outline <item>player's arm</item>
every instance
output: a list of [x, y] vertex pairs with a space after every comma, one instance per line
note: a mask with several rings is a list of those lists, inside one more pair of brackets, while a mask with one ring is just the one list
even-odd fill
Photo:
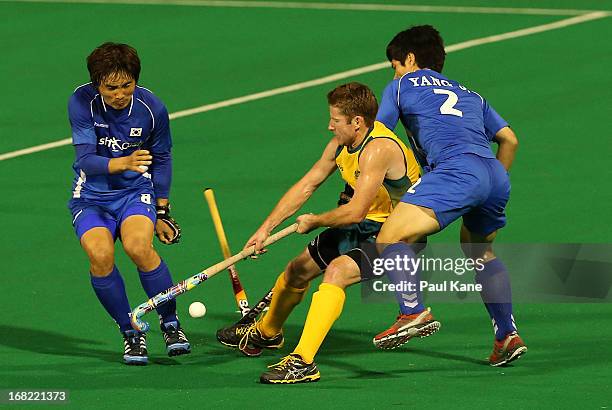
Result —
[[324, 150], [322, 155], [306, 174], [285, 193], [278, 202], [272, 211], [252, 237], [245, 243], [245, 248], [251, 246], [255, 245], [257, 250], [260, 250], [263, 242], [275, 228], [288, 218], [297, 212], [316, 190], [336, 169], [335, 154], [338, 144], [336, 138], [332, 138]]
[[166, 107], [160, 103], [158, 109], [155, 114], [155, 126], [146, 145], [152, 156], [152, 164], [149, 170], [153, 184], [156, 200], [158, 206], [167, 206], [169, 202], [169, 198], [172, 179], [172, 156], [171, 152], [172, 144], [168, 113]]
[[346, 204], [324, 213], [316, 215], [310, 214], [303, 215], [298, 218], [298, 233], [306, 233], [319, 227], [339, 227], [361, 222], [366, 216], [391, 166], [400, 160], [403, 165], [403, 157], [396, 144], [388, 139], [377, 139], [369, 143], [364, 149], [359, 159], [360, 173], [352, 199]]
[[145, 169], [140, 166], [147, 166], [151, 164], [152, 155], [146, 150], [138, 150], [128, 156], [115, 158], [110, 158], [98, 155], [95, 144], [79, 144], [75, 146], [76, 158], [78, 166], [86, 175], [95, 176], [93, 175], [115, 174], [130, 170], [141, 173], [145, 173]]
[[499, 130], [495, 135], [495, 139], [499, 145], [496, 157], [503, 165], [508, 172], [515, 158], [516, 152], [518, 148], [518, 140], [514, 132], [510, 127], [506, 126]]
[[483, 99], [483, 115], [485, 131], [490, 141], [494, 141], [498, 143], [498, 149], [496, 157], [503, 165], [508, 172], [514, 160], [518, 145], [518, 139], [506, 121], [496, 112], [494, 108], [489, 105], [487, 101]]
[[172, 179], [172, 157], [171, 153], [172, 141], [169, 123], [169, 117], [166, 107], [159, 101], [159, 106], [155, 113], [155, 126], [151, 133], [147, 146], [152, 154], [152, 164], [149, 169], [156, 199], [156, 206], [157, 220], [155, 228], [155, 232], [159, 240], [165, 244], [170, 244], [177, 243], [181, 236], [181, 228], [174, 218], [170, 214], [170, 203], [169, 198]]

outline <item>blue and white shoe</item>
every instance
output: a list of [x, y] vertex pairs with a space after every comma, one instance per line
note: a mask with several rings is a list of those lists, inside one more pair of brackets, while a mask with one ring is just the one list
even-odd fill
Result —
[[190, 344], [178, 322], [176, 321], [166, 323], [162, 323], [161, 328], [167, 348], [167, 354], [171, 357], [191, 353]]
[[128, 330], [122, 333], [124, 341], [124, 352], [123, 359], [125, 364], [132, 365], [146, 365], [148, 362], [148, 354], [146, 344], [146, 334], [135, 330]]

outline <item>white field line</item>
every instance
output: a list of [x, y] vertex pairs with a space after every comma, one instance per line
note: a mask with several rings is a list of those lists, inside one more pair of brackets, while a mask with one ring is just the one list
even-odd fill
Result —
[[457, 13], [496, 14], [551, 15], [549, 16], [579, 15], [600, 10], [568, 9], [530, 8], [481, 7], [441, 6], [417, 5], [385, 4], [324, 3], [310, 2], [243, 1], [208, 0], [0, 0], [0, 2], [7, 1], [46, 3], [105, 4], [140, 5], [163, 5], [199, 7], [248, 8], [300, 9], [321, 10], [368, 11], [399, 12]]
[[[374, 64], [299, 83], [222, 101], [172, 113], [169, 115], [170, 119], [174, 119], [193, 115], [247, 102], [296, 91], [383, 69], [391, 67], [388, 61]], [[485, 44], [498, 42], [544, 32], [607, 17], [608, 12], [595, 12], [573, 17], [554, 22], [496, 35], [488, 36], [451, 45], [446, 47], [447, 54], [453, 52]], [[71, 137], [53, 142], [6, 153], [0, 155], [0, 161], [71, 144]]]

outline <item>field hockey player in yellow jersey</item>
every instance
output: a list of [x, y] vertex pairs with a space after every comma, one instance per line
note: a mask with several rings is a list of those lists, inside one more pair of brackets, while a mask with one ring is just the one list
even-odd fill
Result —
[[247, 324], [234, 324], [218, 331], [217, 338], [224, 345], [241, 348], [246, 355], [248, 347], [276, 349], [284, 345], [282, 326], [293, 309], [304, 298], [311, 280], [323, 274], [323, 281], [314, 294], [301, 338], [294, 352], [284, 358], [259, 377], [262, 383], [294, 383], [317, 381], [320, 377], [314, 358], [321, 344], [342, 310], [345, 299], [345, 288], [367, 278], [364, 274], [372, 269], [361, 266], [368, 259], [360, 248], [360, 244], [374, 241], [382, 225], [399, 199], [419, 177], [419, 168], [412, 152], [403, 142], [381, 123], [374, 121], [378, 106], [375, 96], [367, 86], [357, 83], [349, 83], [336, 88], [327, 94], [330, 114], [329, 129], [333, 134], [321, 157], [303, 177], [286, 192], [260, 227], [247, 242], [245, 247], [254, 245], [258, 251], [272, 230], [297, 212], [319, 186], [338, 168], [346, 184], [337, 207], [322, 214], [305, 214], [297, 218], [299, 233], [305, 234], [319, 227], [329, 227], [313, 239], [302, 253], [290, 261], [275, 283], [269, 310], [260, 320]]

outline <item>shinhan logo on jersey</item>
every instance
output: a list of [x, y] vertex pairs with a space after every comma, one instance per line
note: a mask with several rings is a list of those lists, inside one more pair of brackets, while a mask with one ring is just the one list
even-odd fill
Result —
[[130, 133], [130, 137], [140, 137], [142, 134], [142, 128], [131, 128]]
[[104, 145], [111, 149], [113, 152], [117, 152], [125, 150], [134, 147], [139, 147], [142, 145], [142, 141], [134, 142], [132, 143], [128, 142], [124, 142], [121, 140], [114, 137], [102, 137], [99, 141], [99, 145]]
[[105, 124], [101, 124], [101, 123], [94, 122], [94, 126], [103, 128], [107, 128], [108, 130], [109, 126], [110, 125]]

